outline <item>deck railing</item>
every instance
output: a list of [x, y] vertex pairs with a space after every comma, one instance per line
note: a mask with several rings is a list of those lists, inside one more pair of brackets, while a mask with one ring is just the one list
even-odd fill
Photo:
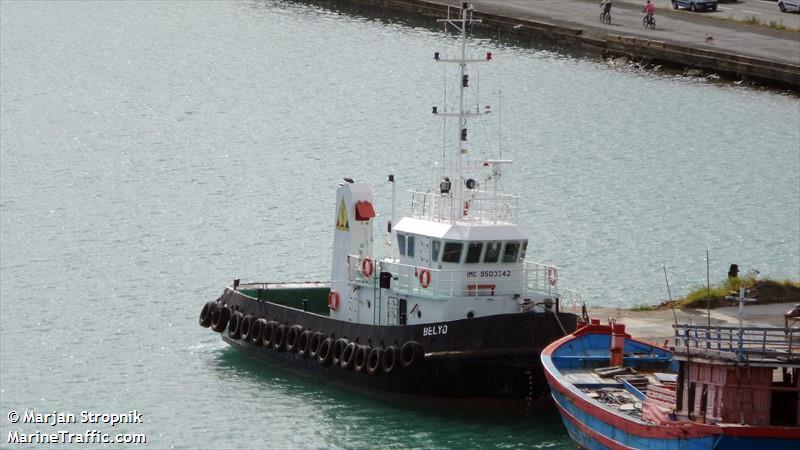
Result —
[[791, 361], [800, 360], [800, 327], [785, 328], [720, 326], [694, 325], [685, 324], [681, 325], [673, 325], [675, 332], [674, 343], [676, 352], [692, 352], [692, 350], [704, 350], [708, 353], [713, 352], [720, 356], [734, 356], [741, 361], [755, 359], [774, 359], [782, 361]]
[[[369, 277], [365, 277], [362, 268], [362, 258], [357, 255], [349, 255], [348, 282], [367, 287], [378, 283], [381, 271], [392, 273], [391, 289], [404, 294], [433, 298], [476, 297], [509, 296], [519, 295], [522, 300], [535, 293], [548, 295], [554, 298], [559, 296], [559, 268], [552, 265], [525, 262], [522, 269], [510, 269], [500, 265], [495, 269], [450, 270], [432, 269], [383, 260], [375, 264], [373, 272]], [[492, 272], [484, 274], [480, 272]]]
[[515, 223], [519, 210], [519, 197], [515, 195], [480, 191], [470, 191], [471, 195], [461, 197], [428, 192], [412, 192], [411, 217], [435, 221], [441, 221], [456, 220], [466, 222], [485, 224], [490, 223]]

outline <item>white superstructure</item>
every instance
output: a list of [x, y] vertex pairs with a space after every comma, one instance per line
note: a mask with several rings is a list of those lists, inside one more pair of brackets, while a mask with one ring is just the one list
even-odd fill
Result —
[[391, 256], [376, 260], [373, 251], [373, 224], [375, 216], [372, 187], [346, 179], [336, 191], [336, 228], [334, 242], [330, 305], [332, 317], [341, 320], [368, 324], [399, 325], [441, 322], [500, 314], [521, 313], [558, 297], [558, 268], [524, 261], [529, 246], [527, 236], [515, 221], [519, 212], [518, 196], [501, 193], [499, 183], [504, 167], [512, 163], [507, 160], [487, 160], [467, 165], [468, 119], [489, 113], [489, 106], [482, 111], [469, 111], [465, 104], [465, 93], [469, 86], [468, 63], [492, 61], [491, 52], [483, 58], [468, 58], [466, 51], [466, 30], [468, 25], [480, 21], [472, 18], [472, 6], [464, 2], [457, 19], [440, 19], [461, 33], [461, 56], [454, 59], [443, 59], [436, 53], [434, 59], [438, 62], [459, 64], [458, 111], [450, 112], [432, 108], [435, 115], [458, 120], [458, 144], [435, 187], [429, 192], [412, 192], [412, 213], [391, 226], [393, 249]]

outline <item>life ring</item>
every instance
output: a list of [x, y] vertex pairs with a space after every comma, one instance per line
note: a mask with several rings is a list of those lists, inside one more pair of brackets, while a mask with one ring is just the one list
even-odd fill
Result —
[[420, 269], [418, 277], [419, 283], [422, 288], [428, 288], [430, 284], [431, 280], [431, 275], [430, 270], [426, 269]]
[[332, 310], [337, 310], [340, 304], [340, 297], [337, 291], [332, 289], [329, 294], [328, 297], [328, 307]]
[[364, 278], [370, 278], [374, 271], [374, 264], [371, 258], [365, 256], [361, 261], [361, 271]]

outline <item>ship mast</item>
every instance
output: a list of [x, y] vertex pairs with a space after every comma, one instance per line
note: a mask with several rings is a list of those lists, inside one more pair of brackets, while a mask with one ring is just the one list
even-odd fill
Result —
[[[454, 189], [451, 198], [458, 201], [451, 201], [449, 215], [450, 220], [453, 224], [460, 215], [464, 198], [463, 192], [464, 188], [463, 160], [468, 151], [467, 146], [467, 118], [488, 113], [489, 109], [482, 113], [477, 108], [475, 112], [468, 111], [465, 106], [465, 98], [466, 90], [469, 86], [469, 75], [467, 71], [467, 63], [491, 61], [492, 53], [487, 51], [485, 59], [468, 59], [466, 54], [467, 28], [470, 24], [481, 23], [481, 19], [473, 19], [473, 5], [463, 1], [458, 19], [450, 18], [448, 8], [448, 19], [438, 19], [437, 22], [451, 25], [461, 33], [461, 53], [460, 58], [444, 59], [440, 58], [439, 52], [435, 52], [434, 59], [439, 62], [459, 63], [459, 77], [460, 81], [458, 113], [439, 112], [437, 107], [433, 107], [433, 114], [445, 117], [457, 117], [459, 125], [458, 130], [458, 149], [453, 159], [456, 176]], [[441, 193], [445, 193], [443, 188]]]

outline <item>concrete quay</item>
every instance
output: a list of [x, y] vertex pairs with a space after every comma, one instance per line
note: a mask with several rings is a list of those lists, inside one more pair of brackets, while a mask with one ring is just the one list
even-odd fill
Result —
[[[656, 0], [656, 30], [642, 28], [642, 0], [615, 0], [612, 12], [612, 25], [599, 23], [599, 1], [579, 0], [474, 0], [475, 17], [483, 19], [476, 31], [501, 38], [509, 38], [525, 44], [548, 45], [583, 54], [610, 57], [627, 57], [646, 64], [659, 65], [679, 70], [698, 69], [707, 74], [714, 73], [732, 81], [746, 81], [800, 93], [800, 33], [794, 24], [800, 25], [800, 14], [772, 13], [770, 5], [777, 11], [777, 5], [758, 0], [741, 0], [733, 4], [720, 4], [720, 10], [714, 13], [696, 13], [672, 9], [669, 0]], [[420, 17], [440, 18], [446, 16], [448, 8], [458, 8], [461, 2], [450, 0], [344, 0], [313, 2], [361, 10], [380, 10], [386, 15], [402, 16], [418, 21]], [[760, 25], [741, 23], [741, 16], [753, 13], [753, 18], [764, 17]], [[779, 21], [788, 30], [781, 30], [768, 26], [769, 21], [775, 24]]]

